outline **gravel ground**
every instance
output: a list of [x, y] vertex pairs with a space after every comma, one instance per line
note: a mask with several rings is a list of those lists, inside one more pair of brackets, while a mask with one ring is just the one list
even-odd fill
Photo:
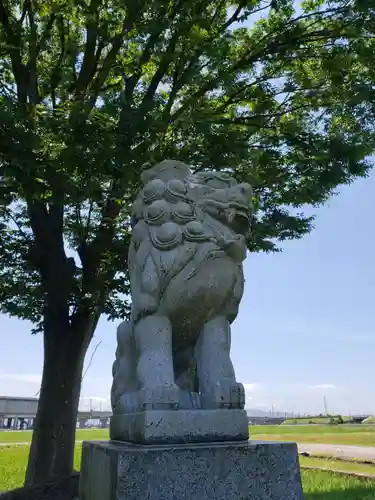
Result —
[[320, 444], [306, 444], [298, 443], [298, 449], [300, 453], [307, 453], [311, 455], [327, 456], [343, 458], [350, 459], [358, 459], [375, 461], [375, 447], [370, 447], [346, 445]]

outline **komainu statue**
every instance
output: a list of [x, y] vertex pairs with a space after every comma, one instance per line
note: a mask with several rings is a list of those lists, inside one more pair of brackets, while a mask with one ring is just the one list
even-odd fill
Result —
[[132, 235], [128, 262], [130, 274], [132, 301], [131, 320], [123, 322], [118, 329], [118, 344], [113, 371], [114, 378], [111, 399], [114, 415], [158, 409], [244, 409], [244, 387], [237, 383], [230, 355], [231, 332], [230, 325], [236, 317], [244, 286], [242, 263], [246, 256], [246, 236], [250, 230], [251, 188], [248, 184], [238, 184], [228, 173], [208, 171], [193, 174], [187, 165], [176, 161], [166, 160], [143, 173], [141, 178], [143, 186], [133, 206], [132, 219]]

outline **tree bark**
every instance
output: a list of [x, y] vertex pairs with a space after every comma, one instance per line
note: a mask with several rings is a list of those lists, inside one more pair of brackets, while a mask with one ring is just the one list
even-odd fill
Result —
[[81, 385], [82, 372], [85, 355], [92, 336], [92, 331], [73, 330], [68, 322], [61, 321], [54, 324], [50, 324], [44, 332], [44, 363], [41, 388], [38, 407], [25, 480], [25, 486], [34, 485], [52, 479], [65, 477], [73, 473], [74, 451], [77, 416]]

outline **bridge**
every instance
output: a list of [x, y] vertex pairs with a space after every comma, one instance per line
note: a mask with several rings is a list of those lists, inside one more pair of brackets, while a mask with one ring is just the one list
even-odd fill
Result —
[[282, 424], [285, 420], [285, 417], [267, 416], [258, 416], [252, 417], [254, 416], [248, 416], [248, 419], [249, 425], [278, 425]]
[[[36, 415], [38, 404], [38, 398], [4, 397], [0, 397], [0, 429], [15, 429], [32, 428]], [[80, 428], [85, 428], [89, 420], [99, 420], [101, 428], [107, 428], [112, 412], [108, 410], [101, 410], [92, 409], [88, 410], [79, 410], [77, 420]], [[286, 419], [282, 417], [268, 416], [256, 417], [248, 416], [249, 425], [275, 425], [280, 424]]]
[[[38, 404], [38, 398], [6, 397], [0, 396], [0, 429], [28, 429], [33, 427], [35, 417], [37, 412]], [[99, 420], [101, 428], [107, 428], [109, 419], [112, 415], [112, 412], [107, 410], [103, 411], [95, 410], [79, 410], [77, 420], [80, 428], [85, 428], [88, 420]]]
[[351, 421], [347, 422], [349, 423], [351, 422], [354, 423], [361, 423], [365, 420], [371, 416], [372, 415], [367, 414], [365, 415], [352, 415], [351, 417]]
[[[4, 397], [0, 396], [0, 429], [15, 429], [32, 428], [34, 423], [38, 406], [38, 398]], [[89, 420], [99, 420], [101, 428], [107, 428], [112, 412], [108, 410], [99, 410], [95, 409], [85, 410], [80, 409], [78, 413], [77, 421], [80, 428], [85, 428]], [[285, 421], [285, 417], [271, 416], [248, 416], [249, 425], [279, 425]], [[351, 423], [360, 423], [371, 415], [352, 415]]]

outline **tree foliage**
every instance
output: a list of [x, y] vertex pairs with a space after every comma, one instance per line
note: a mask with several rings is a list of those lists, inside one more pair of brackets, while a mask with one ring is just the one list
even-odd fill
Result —
[[49, 0], [0, 0], [0, 311], [29, 320], [43, 330], [61, 320], [79, 336], [85, 330], [90, 339], [100, 314], [121, 318], [128, 313], [127, 248], [129, 237], [129, 210], [138, 185], [141, 169], [167, 157], [184, 161], [199, 169], [230, 169], [239, 180], [250, 182], [254, 189], [253, 233], [248, 245], [251, 251], [277, 251], [279, 241], [301, 237], [312, 229], [312, 218], [303, 214], [304, 205], [322, 205], [337, 187], [366, 174], [370, 166], [365, 158], [374, 151], [374, 70], [373, 66], [375, 11], [371, 0], [304, 0], [297, 9], [291, 0], [211, 0]]
[[[373, 149], [373, 76], [370, 62], [375, 44], [372, 37], [374, 10], [365, 3], [339, 0], [328, 3], [307, 0], [298, 14], [290, 1], [274, 1], [268, 4], [255, 0], [232, 2], [171, 1], [129, 2], [121, 0], [1, 1], [1, 23], [0, 136], [2, 228], [1, 310], [39, 323], [42, 317], [41, 268], [50, 261], [66, 260], [64, 248], [68, 245], [80, 257], [67, 259], [65, 285], [70, 311], [100, 302], [99, 310], [113, 316], [124, 313], [120, 294], [126, 293], [126, 246], [129, 206], [138, 182], [140, 169], [166, 157], [181, 159], [199, 168], [231, 168], [239, 179], [250, 181], [255, 191], [255, 215], [250, 250], [275, 250], [277, 240], [300, 237], [311, 229], [312, 220], [294, 209], [323, 203], [336, 187], [366, 173], [368, 165], [364, 159]], [[60, 250], [49, 248], [54, 234]], [[264, 15], [254, 24], [252, 19]], [[48, 250], [50, 257], [41, 256]]]

